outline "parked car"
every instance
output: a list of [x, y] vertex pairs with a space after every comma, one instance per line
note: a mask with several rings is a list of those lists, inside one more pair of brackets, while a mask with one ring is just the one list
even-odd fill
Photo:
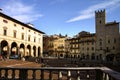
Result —
[[9, 57], [11, 58], [9, 59], [18, 59], [20, 57], [17, 55], [13, 55]]

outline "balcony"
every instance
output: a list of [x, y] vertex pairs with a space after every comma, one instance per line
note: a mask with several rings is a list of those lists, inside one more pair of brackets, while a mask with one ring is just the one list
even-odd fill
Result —
[[[0, 67], [0, 80], [120, 80], [120, 73], [117, 72], [110, 69], [106, 67], [48, 67], [36, 68], [32, 67], [34, 68], [16, 67], [18, 68], [14, 67], [13, 68], [11, 67]], [[47, 76], [46, 78], [46, 73], [48, 73]], [[57, 77], [54, 76], [56, 75]]]

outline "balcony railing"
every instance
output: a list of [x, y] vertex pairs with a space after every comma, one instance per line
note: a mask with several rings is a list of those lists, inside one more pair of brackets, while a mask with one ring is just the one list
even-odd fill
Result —
[[0, 67], [0, 80], [120, 80], [120, 73], [117, 72], [110, 69], [106, 67], [50, 67], [34, 68], [18, 68], [4, 67]]

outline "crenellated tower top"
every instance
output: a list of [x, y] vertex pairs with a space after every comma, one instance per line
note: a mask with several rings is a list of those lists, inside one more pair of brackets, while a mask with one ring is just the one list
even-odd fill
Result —
[[106, 13], [105, 15], [106, 11], [105, 10], [106, 9], [102, 10], [95, 11], [95, 17], [98, 18], [102, 17], [106, 17]]
[[100, 26], [105, 25], [106, 21], [106, 13], [105, 9], [103, 10], [101, 10], [95, 11], [95, 18], [96, 26]]

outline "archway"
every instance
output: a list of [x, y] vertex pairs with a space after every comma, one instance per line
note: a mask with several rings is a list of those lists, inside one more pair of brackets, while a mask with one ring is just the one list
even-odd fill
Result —
[[11, 51], [10, 58], [18, 58], [18, 52], [17, 43], [15, 42], [14, 41], [11, 45]]
[[41, 57], [40, 52], [41, 54], [41, 49], [42, 48], [38, 47], [38, 57]]
[[33, 46], [33, 54], [35, 58], [36, 56], [36, 46]]
[[7, 57], [9, 53], [7, 52], [9, 51], [8, 48], [8, 42], [5, 40], [4, 39], [1, 43], [1, 53], [0, 54], [6, 57]]
[[114, 59], [114, 54], [109, 54], [106, 56], [106, 60], [109, 61], [113, 61]]
[[24, 48], [25, 50], [25, 45], [24, 44], [20, 44], [20, 48], [19, 52], [20, 50], [19, 57], [23, 57], [25, 55], [25, 51]]
[[26, 54], [24, 55], [28, 56], [31, 56], [31, 46], [29, 45], [28, 44]]
[[77, 55], [75, 53], [74, 58], [77, 58]]

